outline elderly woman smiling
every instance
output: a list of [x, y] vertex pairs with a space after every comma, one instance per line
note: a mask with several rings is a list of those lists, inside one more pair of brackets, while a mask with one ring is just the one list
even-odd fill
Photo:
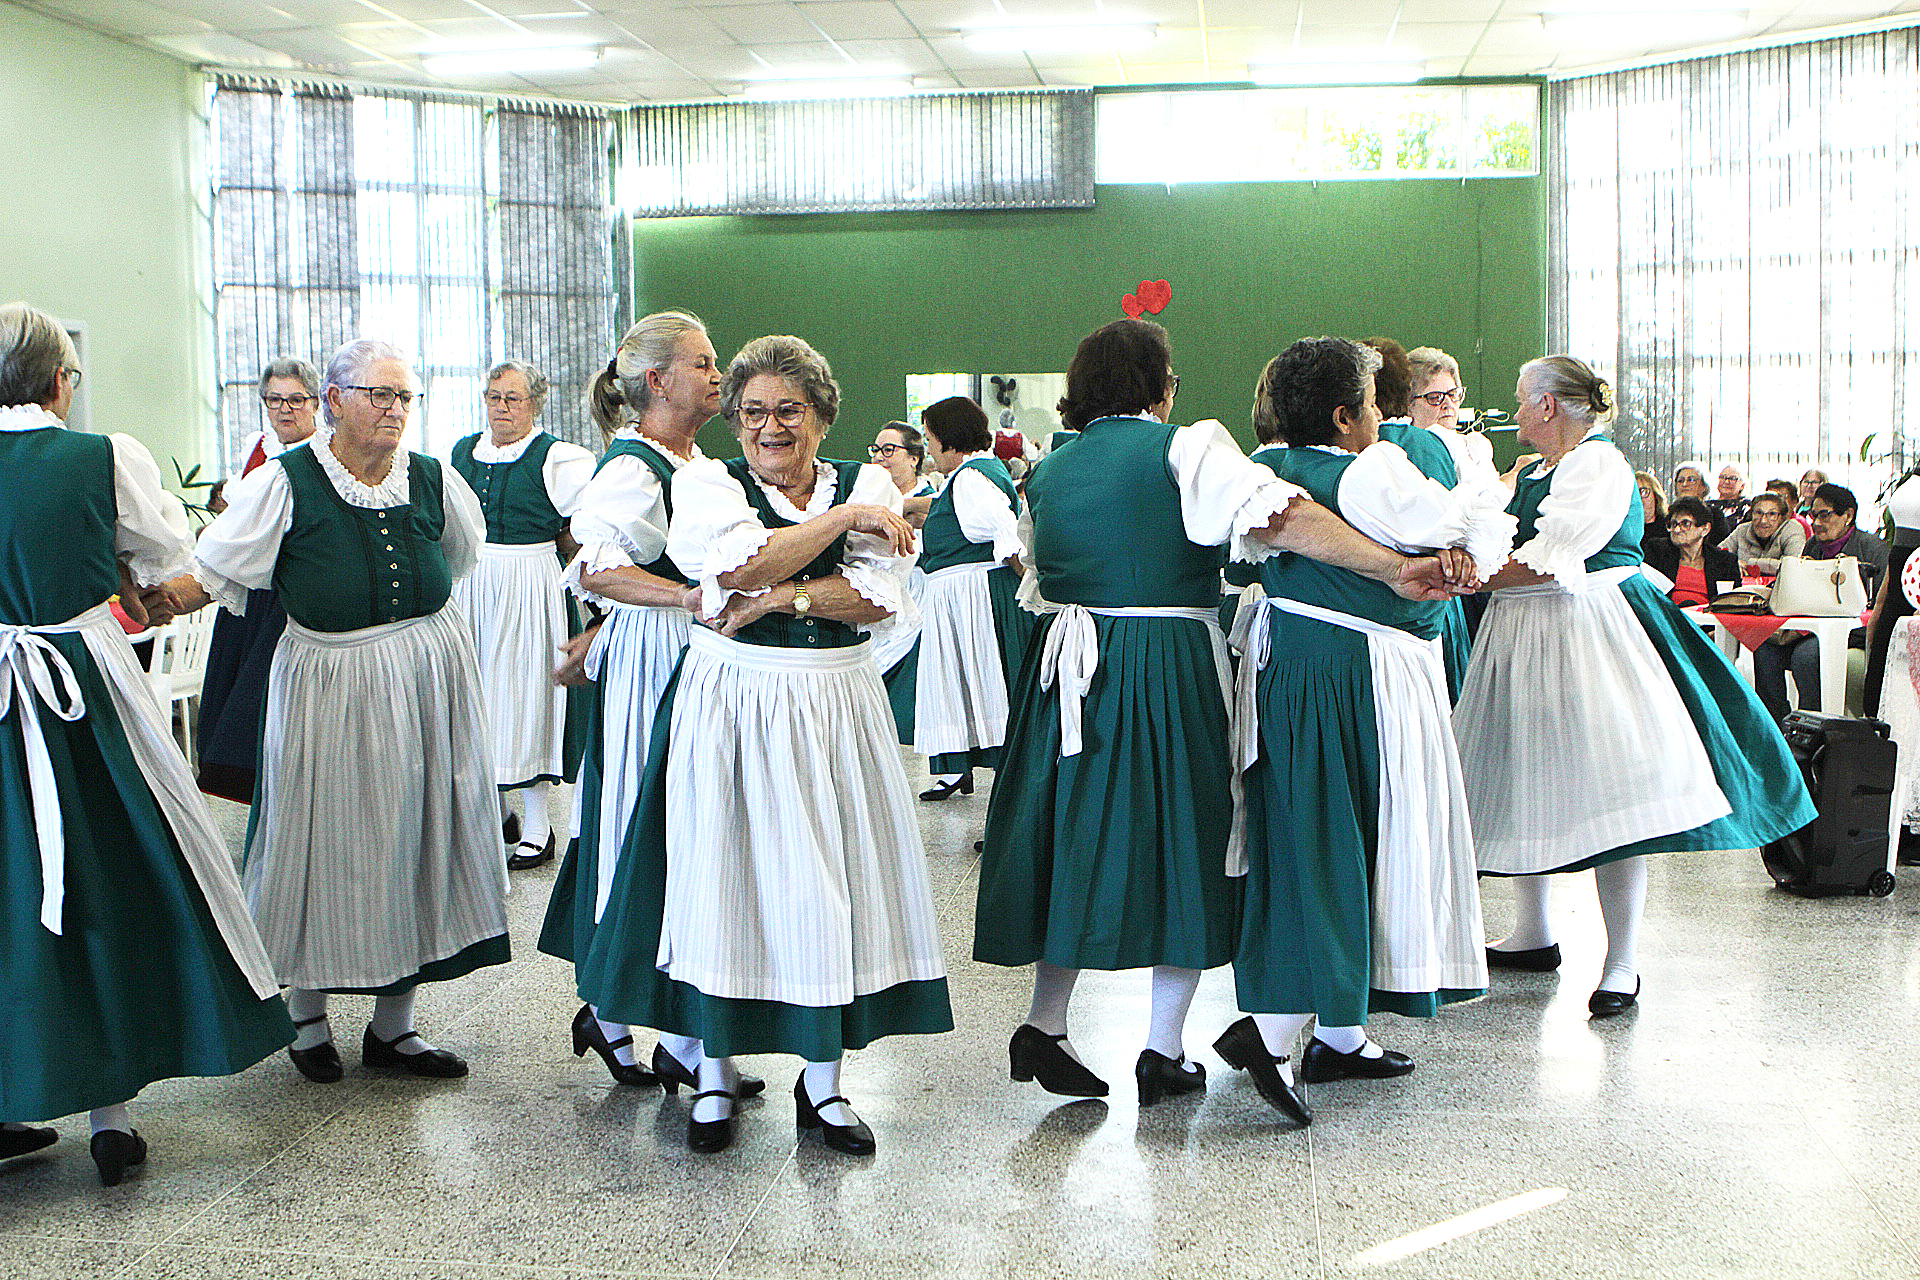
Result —
[[702, 590], [702, 621], [655, 721], [655, 746], [609, 900], [579, 977], [580, 994], [609, 1018], [699, 1039], [702, 1053], [687, 1142], [696, 1151], [718, 1151], [731, 1143], [737, 1053], [791, 1053], [808, 1062], [793, 1088], [799, 1129], [822, 1128], [827, 1145], [855, 1155], [873, 1152], [875, 1140], [839, 1091], [841, 1056], [885, 1035], [947, 1031], [953, 1027], [920, 834], [867, 630], [908, 608], [904, 582], [914, 543], [895, 481], [879, 466], [819, 460], [817, 452], [840, 401], [827, 361], [801, 339], [779, 336], [755, 339], [731, 360], [722, 385], [722, 411], [732, 420], [745, 456], [730, 462], [695, 460], [675, 473], [668, 555]]

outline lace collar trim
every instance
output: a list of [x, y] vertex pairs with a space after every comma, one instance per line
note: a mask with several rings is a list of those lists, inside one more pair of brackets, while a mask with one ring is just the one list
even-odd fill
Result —
[[835, 468], [823, 460], [815, 458], [815, 483], [806, 508], [797, 507], [779, 488], [764, 480], [750, 469], [748, 474], [766, 496], [775, 513], [796, 523], [806, 521], [824, 513], [832, 507], [838, 477]]
[[65, 427], [64, 421], [40, 404], [24, 404], [0, 407], [0, 431], [18, 432], [38, 429], [49, 426]]
[[409, 504], [410, 500], [409, 465], [409, 452], [403, 448], [396, 449], [388, 473], [378, 485], [369, 486], [355, 479], [334, 454], [331, 448], [333, 429], [322, 427], [311, 438], [312, 451], [337, 493], [350, 505], [367, 509], [381, 509]]
[[505, 446], [493, 446], [490, 433], [483, 432], [475, 443], [473, 451], [474, 460], [483, 464], [496, 465], [518, 461], [542, 432], [537, 428], [521, 438]]

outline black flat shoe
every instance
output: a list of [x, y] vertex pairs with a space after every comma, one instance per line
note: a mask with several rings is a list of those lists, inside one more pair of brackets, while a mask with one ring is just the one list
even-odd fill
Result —
[[582, 1057], [590, 1048], [600, 1056], [614, 1081], [621, 1085], [646, 1086], [659, 1083], [658, 1075], [634, 1063], [620, 1063], [616, 1050], [633, 1044], [632, 1034], [611, 1042], [607, 1040], [590, 1006], [584, 1004], [572, 1022], [572, 1048], [575, 1057]]
[[1558, 943], [1544, 947], [1524, 950], [1502, 951], [1489, 947], [1485, 949], [1488, 968], [1530, 972], [1553, 972], [1560, 967], [1562, 957]]
[[[698, 1091], [697, 1076], [660, 1044], [656, 1043], [651, 1060], [652, 1072], [667, 1094], [676, 1096], [681, 1085]], [[741, 1074], [737, 1079], [735, 1094], [741, 1099], [762, 1095], [765, 1089], [765, 1080]]]
[[1014, 1033], [1009, 1045], [1011, 1079], [1020, 1082], [1037, 1080], [1043, 1089], [1059, 1095], [1078, 1097], [1106, 1097], [1110, 1087], [1063, 1048], [1066, 1035], [1049, 1035], [1024, 1022]]
[[[307, 1080], [318, 1083], [337, 1083], [343, 1078], [343, 1066], [335, 1044], [331, 1039], [307, 1049], [289, 1048], [289, 1056], [295, 1066]], [[296, 1029], [326, 1021], [326, 1016], [322, 1015], [314, 1018], [298, 1021], [293, 1024]]]
[[731, 1109], [734, 1094], [724, 1090], [712, 1090], [696, 1093], [693, 1100], [696, 1105], [705, 1098], [720, 1097], [730, 1099], [730, 1109], [727, 1116], [717, 1120], [702, 1122], [689, 1118], [687, 1134], [688, 1149], [697, 1153], [709, 1154], [723, 1151], [731, 1145], [733, 1139], [734, 1119]]
[[1139, 1102], [1142, 1107], [1153, 1105], [1164, 1098], [1204, 1090], [1206, 1082], [1206, 1073], [1203, 1065], [1196, 1063], [1189, 1064], [1183, 1055], [1178, 1059], [1170, 1059], [1154, 1050], [1146, 1049], [1138, 1057], [1134, 1071], [1139, 1093]]
[[1271, 1105], [1303, 1128], [1311, 1124], [1313, 1114], [1294, 1086], [1289, 1084], [1276, 1068], [1288, 1060], [1284, 1057], [1275, 1057], [1268, 1051], [1252, 1016], [1245, 1016], [1227, 1028], [1214, 1044], [1215, 1051], [1231, 1066], [1248, 1072], [1261, 1096]]
[[1632, 993], [1597, 990], [1589, 998], [1589, 1008], [1592, 1018], [1602, 1018], [1615, 1016], [1636, 1007], [1642, 979], [1636, 974], [1636, 986]]
[[517, 843], [517, 851], [506, 858], [509, 871], [525, 870], [551, 862], [555, 855], [555, 834], [550, 830], [545, 846], [537, 846], [529, 842], [521, 841]]
[[122, 1182], [128, 1170], [143, 1165], [147, 1158], [148, 1146], [136, 1131], [131, 1132], [107, 1129], [93, 1135], [90, 1146], [90, 1153], [96, 1165], [103, 1186], [116, 1186]]
[[851, 1104], [843, 1097], [836, 1095], [815, 1103], [810, 1099], [805, 1088], [804, 1074], [796, 1079], [794, 1090], [797, 1129], [804, 1131], [820, 1129], [826, 1146], [850, 1155], [865, 1156], [875, 1153], [876, 1143], [870, 1127], [861, 1120], [850, 1126], [835, 1125], [824, 1120], [818, 1113], [820, 1107], [839, 1103], [851, 1109]]
[[970, 768], [951, 783], [937, 784], [918, 794], [921, 801], [942, 801], [949, 798], [954, 794], [971, 795], [974, 789], [973, 775]]
[[0, 1129], [0, 1160], [13, 1158], [43, 1149], [54, 1144], [58, 1138], [58, 1131], [51, 1127], [30, 1127], [19, 1129]]
[[503, 842], [510, 845], [519, 843], [522, 830], [520, 816], [516, 813], [508, 812], [502, 820], [502, 830]]
[[1348, 1078], [1366, 1078], [1383, 1079], [1403, 1076], [1414, 1071], [1414, 1061], [1405, 1054], [1385, 1049], [1377, 1056], [1367, 1057], [1360, 1051], [1345, 1053], [1336, 1050], [1317, 1038], [1310, 1038], [1303, 1052], [1300, 1065], [1302, 1082], [1321, 1083]]
[[410, 1039], [419, 1039], [418, 1032], [410, 1031], [391, 1041], [382, 1041], [369, 1027], [363, 1035], [363, 1065], [375, 1068], [397, 1068], [419, 1077], [450, 1079], [464, 1077], [469, 1073], [468, 1064], [456, 1054], [444, 1049], [430, 1049], [415, 1053], [401, 1053], [394, 1047]]

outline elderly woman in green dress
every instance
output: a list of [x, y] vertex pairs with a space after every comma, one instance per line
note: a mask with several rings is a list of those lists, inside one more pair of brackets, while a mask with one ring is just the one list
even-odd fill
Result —
[[1046, 616], [1032, 642], [1039, 650], [1017, 680], [1002, 767], [988, 814], [973, 954], [985, 963], [1034, 967], [1033, 1003], [1009, 1045], [1011, 1074], [1062, 1095], [1103, 1097], [1109, 1089], [1067, 1043], [1068, 1005], [1080, 969], [1153, 969], [1152, 1015], [1134, 1072], [1143, 1104], [1203, 1087], [1204, 1071], [1185, 1061], [1182, 1031], [1201, 971], [1232, 959], [1235, 928], [1236, 782], [1229, 758], [1228, 707], [1232, 682], [1218, 616], [1221, 570], [1229, 543], [1241, 560], [1275, 546], [1340, 565], [1417, 599], [1448, 594], [1442, 567], [1434, 558], [1408, 558], [1361, 535], [1294, 485], [1246, 458], [1218, 422], [1170, 425], [1177, 384], [1166, 332], [1151, 322], [1122, 319], [1083, 339], [1069, 369], [1062, 418], [1079, 432], [1037, 463], [1028, 481], [1029, 577]]
[[0, 1161], [52, 1145], [57, 1131], [24, 1123], [90, 1111], [91, 1152], [103, 1183], [113, 1185], [148, 1158], [147, 1142], [130, 1124], [126, 1103], [153, 1080], [239, 1073], [293, 1038], [269, 958], [246, 910], [227, 850], [108, 602], [117, 591], [138, 614], [137, 588], [157, 586], [188, 565], [193, 551], [180, 503], [163, 492], [152, 455], [130, 437], [75, 434], [63, 424], [82, 374], [74, 347], [57, 320], [21, 302], [0, 307], [0, 533], [10, 552], [0, 564], [0, 968], [7, 990], [0, 1025]]
[[838, 409], [839, 392], [825, 358], [798, 338], [779, 336], [750, 341], [729, 363], [721, 393], [745, 456], [731, 462], [695, 460], [675, 473], [667, 554], [701, 590], [700, 620], [658, 715], [642, 794], [606, 907], [579, 975], [579, 993], [605, 1017], [699, 1040], [701, 1057], [687, 1143], [698, 1152], [729, 1146], [739, 1082], [731, 1058], [742, 1053], [793, 1053], [807, 1062], [793, 1085], [796, 1123], [845, 1153], [872, 1153], [875, 1139], [840, 1090], [842, 1056], [885, 1035], [942, 1032], [953, 1026], [921, 839], [869, 635], [911, 606], [904, 584], [914, 545], [896, 484], [881, 467], [819, 459], [817, 451]]
[[[902, 515], [918, 532], [925, 523], [933, 500], [939, 491], [935, 476], [926, 475], [927, 449], [924, 433], [904, 422], [891, 421], [878, 431], [867, 451], [869, 460], [886, 470], [902, 495]], [[881, 672], [902, 745], [910, 746], [914, 743], [920, 632], [919, 617], [901, 620], [875, 642], [874, 660]], [[917, 607], [923, 599], [926, 581], [925, 570], [917, 563], [909, 576], [909, 593]]]

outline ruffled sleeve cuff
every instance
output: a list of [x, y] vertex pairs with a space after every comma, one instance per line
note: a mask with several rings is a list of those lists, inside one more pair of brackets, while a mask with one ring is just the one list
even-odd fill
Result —
[[610, 608], [616, 603], [582, 586], [582, 576], [611, 569], [635, 566], [638, 562], [638, 550], [616, 538], [584, 544], [562, 573], [560, 581], [563, 587], [579, 599], [601, 608]]
[[1585, 558], [1577, 547], [1555, 544], [1553, 539], [1544, 535], [1538, 535], [1513, 551], [1513, 559], [1534, 572], [1555, 579], [1559, 586], [1570, 593], [1579, 594], [1587, 589]]
[[142, 587], [153, 587], [161, 585], [190, 571], [194, 565], [194, 557], [189, 546], [165, 551], [123, 553], [120, 558], [135, 583]]
[[1503, 509], [1482, 507], [1469, 510], [1467, 517], [1467, 531], [1462, 546], [1473, 559], [1477, 571], [1483, 580], [1492, 577], [1507, 562], [1517, 528], [1517, 519]]
[[896, 616], [909, 606], [910, 598], [902, 580], [904, 575], [895, 569], [872, 563], [848, 563], [843, 566], [842, 572], [850, 586], [867, 602]]
[[1283, 550], [1265, 536], [1254, 536], [1254, 531], [1265, 529], [1275, 515], [1289, 511], [1296, 501], [1312, 501], [1304, 490], [1276, 477], [1254, 491], [1233, 515], [1230, 559], [1258, 565]]
[[763, 594], [771, 588], [742, 591], [726, 588], [718, 582], [721, 577], [745, 565], [771, 540], [774, 531], [758, 525], [742, 525], [722, 533], [706, 551], [699, 581], [702, 591], [702, 616], [709, 618], [716, 616], [723, 610], [731, 597], [736, 594], [751, 597]]
[[[182, 567], [181, 572], [190, 573], [218, 606], [237, 616], [245, 616], [249, 588], [244, 585], [226, 577], [197, 559], [189, 558], [188, 563]], [[157, 583], [142, 582], [149, 587]]]

